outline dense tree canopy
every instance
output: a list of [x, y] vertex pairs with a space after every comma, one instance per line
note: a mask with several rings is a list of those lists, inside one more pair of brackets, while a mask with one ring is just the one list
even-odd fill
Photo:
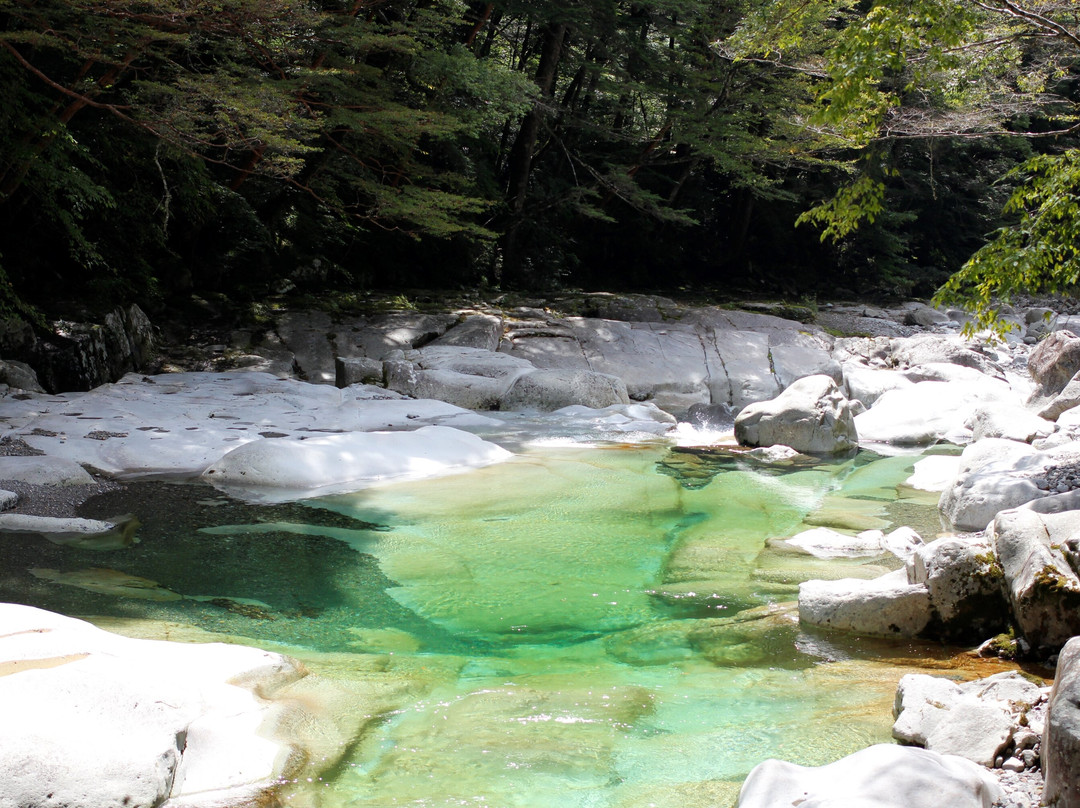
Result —
[[0, 0], [0, 215], [0, 301], [9, 311], [67, 298], [156, 302], [189, 293], [260, 296], [285, 287], [348, 288], [495, 284], [525, 289], [566, 285], [653, 288], [704, 287], [802, 294], [929, 293], [963, 266], [944, 294], [987, 300], [1029, 284], [1057, 290], [1075, 283], [1078, 163], [1073, 155], [1075, 64], [1080, 48], [1066, 4], [1042, 0], [888, 0], [857, 3], [846, 0], [500, 0]]

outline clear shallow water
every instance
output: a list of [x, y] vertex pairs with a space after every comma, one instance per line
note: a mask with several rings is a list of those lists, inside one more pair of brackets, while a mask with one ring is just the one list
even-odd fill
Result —
[[[0, 549], [0, 596], [72, 614], [97, 615], [110, 628], [124, 630], [124, 619], [148, 620], [181, 636], [180, 623], [258, 644], [280, 644], [337, 687], [338, 732], [282, 796], [289, 804], [332, 806], [604, 806], [714, 806], [731, 804], [748, 769], [769, 756], [819, 765], [889, 736], [895, 681], [927, 647], [846, 641], [800, 632], [790, 608], [799, 581], [808, 577], [873, 576], [899, 563], [880, 558], [826, 564], [766, 547], [767, 542], [816, 524], [890, 528], [901, 518], [932, 534], [935, 498], [898, 488], [916, 459], [863, 455], [853, 461], [782, 471], [751, 466], [744, 460], [653, 446], [547, 449], [453, 478], [395, 485], [301, 505], [248, 507], [201, 487], [154, 484], [90, 501], [85, 515], [106, 516], [133, 509], [143, 521], [140, 545], [98, 554], [16, 537]], [[85, 590], [65, 576], [101, 567], [155, 581], [182, 598], [160, 602]]]

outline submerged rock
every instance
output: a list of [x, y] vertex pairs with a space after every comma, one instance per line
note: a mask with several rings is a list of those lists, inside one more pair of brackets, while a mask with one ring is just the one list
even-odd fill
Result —
[[1000, 793], [996, 780], [983, 768], [965, 759], [949, 755], [942, 755], [922, 749], [878, 744], [821, 767], [805, 767], [777, 760], [768, 760], [752, 769], [741, 790], [735, 808], [777, 808], [797, 805], [872, 808], [990, 808]]
[[30, 574], [39, 579], [66, 586], [70, 586], [96, 593], [151, 601], [166, 602], [182, 600], [183, 596], [161, 586], [156, 581], [106, 568], [93, 568], [63, 572], [54, 569], [42, 568], [31, 568]]
[[0, 515], [0, 532], [36, 534], [56, 544], [92, 550], [107, 550], [127, 547], [137, 542], [135, 534], [140, 522], [130, 514], [105, 521], [71, 517], [54, 517], [9, 513]]

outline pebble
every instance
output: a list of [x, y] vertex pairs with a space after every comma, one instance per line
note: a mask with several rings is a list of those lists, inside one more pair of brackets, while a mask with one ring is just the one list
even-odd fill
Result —
[[1001, 769], [990, 770], [997, 776], [1002, 792], [1001, 798], [993, 803], [994, 808], [1039, 808], [1042, 799], [1043, 789], [1043, 775], [1040, 769], [1017, 772]]
[[1033, 478], [1032, 482], [1041, 490], [1056, 493], [1065, 493], [1080, 487], [1080, 462], [1066, 465], [1056, 466], [1044, 469], [1042, 474]]

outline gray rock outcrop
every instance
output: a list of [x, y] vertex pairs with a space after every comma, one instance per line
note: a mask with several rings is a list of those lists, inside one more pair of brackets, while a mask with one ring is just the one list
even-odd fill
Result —
[[993, 523], [991, 533], [994, 548], [1001, 565], [1013, 615], [1018, 627], [1033, 648], [1054, 651], [1080, 631], [1080, 581], [1061, 548], [1080, 528], [1080, 511], [1068, 511], [1057, 514], [1040, 514], [1031, 509], [1017, 508], [999, 513]]
[[1059, 655], [1054, 684], [1050, 694], [1046, 727], [1042, 745], [1042, 759], [1045, 778], [1044, 804], [1058, 808], [1080, 808], [1080, 637], [1075, 637], [1066, 644]]
[[1052, 332], [1033, 349], [1028, 359], [1028, 370], [1036, 385], [1031, 400], [1048, 399], [1062, 392], [1068, 383], [1080, 369], [1080, 338], [1070, 331], [1058, 330]]
[[155, 350], [155, 337], [153, 327], [143, 311], [135, 304], [125, 308], [118, 308], [106, 315], [101, 323], [58, 321], [51, 324], [53, 333], [44, 337], [31, 336], [18, 350], [17, 357], [30, 363], [36, 371], [42, 387], [52, 391], [86, 391], [103, 384], [116, 381], [128, 372], [141, 370], [150, 362]]
[[956, 642], [980, 642], [1007, 629], [1010, 611], [1004, 588], [1004, 576], [988, 541], [945, 537], [924, 545], [916, 550], [909, 565], [908, 579], [910, 583], [926, 585], [934, 614], [932, 632], [935, 637]]

